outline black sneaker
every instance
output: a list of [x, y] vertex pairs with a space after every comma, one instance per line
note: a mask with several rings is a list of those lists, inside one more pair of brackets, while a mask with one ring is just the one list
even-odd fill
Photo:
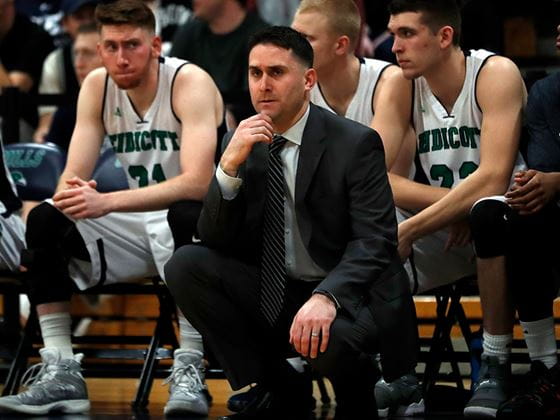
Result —
[[547, 369], [545, 365], [540, 361], [533, 361], [528, 376], [528, 381], [523, 388], [512, 398], [501, 405], [498, 411], [498, 417], [503, 418], [529, 417], [533, 418], [553, 416], [560, 414], [560, 363], [558, 363], [550, 369]]

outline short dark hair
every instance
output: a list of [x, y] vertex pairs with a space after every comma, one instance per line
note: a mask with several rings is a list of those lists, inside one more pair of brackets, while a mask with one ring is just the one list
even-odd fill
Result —
[[155, 34], [155, 17], [151, 9], [141, 0], [123, 0], [109, 1], [105, 0], [98, 4], [95, 11], [95, 17], [98, 29], [105, 25], [130, 25], [143, 28]]
[[457, 0], [392, 0], [388, 7], [391, 15], [394, 15], [406, 12], [415, 12], [422, 13], [423, 19], [423, 23], [429, 27], [434, 34], [442, 27], [448, 25], [452, 27], [454, 31], [453, 40], [454, 45], [460, 45], [461, 29], [461, 18], [460, 5]]
[[77, 33], [80, 34], [85, 34], [90, 33], [97, 32], [97, 26], [95, 22], [88, 22], [81, 24], [78, 28]]
[[250, 52], [255, 46], [263, 44], [269, 44], [291, 51], [303, 64], [309, 68], [313, 67], [313, 50], [310, 44], [302, 34], [289, 27], [283, 26], [269, 26], [253, 34], [249, 41], [248, 48]]

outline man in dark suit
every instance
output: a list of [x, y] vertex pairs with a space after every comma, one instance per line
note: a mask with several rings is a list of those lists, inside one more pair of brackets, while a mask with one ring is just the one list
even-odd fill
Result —
[[[368, 354], [381, 351], [384, 375], [394, 379], [414, 368], [417, 350], [417, 336], [413, 305], [407, 279], [397, 254], [395, 210], [387, 178], [381, 139], [375, 131], [309, 104], [309, 93], [316, 81], [311, 46], [304, 37], [289, 27], [271, 27], [256, 34], [249, 45], [249, 86], [253, 104], [259, 113], [242, 122], [225, 140], [226, 147], [204, 203], [198, 227], [203, 246], [186, 246], [179, 249], [166, 266], [166, 279], [179, 307], [206, 340], [223, 368], [233, 389], [259, 382], [259, 396], [240, 413], [225, 418], [304, 418], [310, 414], [306, 384], [286, 360], [287, 353], [294, 350], [308, 360], [312, 366], [331, 380], [337, 396], [337, 419], [377, 418], [373, 389], [377, 376]], [[275, 207], [278, 194], [282, 195], [280, 211]], [[280, 236], [273, 237], [280, 223]]]

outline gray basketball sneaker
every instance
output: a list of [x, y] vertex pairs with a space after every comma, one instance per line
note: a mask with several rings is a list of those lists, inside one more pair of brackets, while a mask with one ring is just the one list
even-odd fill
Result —
[[196, 415], [207, 416], [209, 411], [209, 404], [207, 396], [207, 389], [204, 380], [205, 380], [204, 369], [201, 352], [194, 350], [177, 349], [174, 353], [174, 362], [171, 375], [163, 383], [170, 383], [169, 392], [169, 399], [164, 409], [164, 414], [168, 416], [187, 415]]
[[389, 383], [382, 378], [375, 384], [375, 397], [378, 410], [378, 417], [383, 418], [390, 416], [408, 417], [411, 416], [419, 416], [424, 414], [425, 408], [421, 390], [418, 380], [414, 374], [407, 374]]
[[42, 362], [30, 367], [24, 375], [24, 386], [29, 386], [26, 390], [16, 395], [0, 397], [0, 412], [15, 412], [36, 415], [45, 415], [51, 412], [74, 413], [81, 413], [89, 411], [90, 407], [85, 381], [81, 373], [80, 363], [84, 354], [77, 354], [71, 359], [61, 359], [60, 351], [55, 348], [44, 348], [40, 350]]
[[498, 409], [503, 402], [507, 400], [508, 394], [508, 388], [511, 368], [509, 363], [500, 363], [498, 357], [492, 356], [482, 355], [480, 372], [479, 377], [473, 388], [473, 395], [465, 407], [463, 413], [465, 417], [478, 418], [495, 418], [497, 414]]

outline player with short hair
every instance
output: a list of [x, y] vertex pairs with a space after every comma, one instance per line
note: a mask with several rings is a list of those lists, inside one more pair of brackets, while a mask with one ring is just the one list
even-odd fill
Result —
[[404, 78], [399, 68], [386, 61], [367, 58], [358, 58], [354, 52], [359, 41], [361, 20], [358, 8], [353, 0], [302, 0], [295, 15], [292, 27], [305, 35], [313, 47], [315, 56], [314, 67], [317, 71], [318, 81], [311, 92], [311, 102], [335, 113], [374, 128], [380, 135], [384, 144], [387, 168], [399, 172], [393, 165], [409, 128], [410, 101], [412, 92], [411, 83]]
[[[399, 251], [402, 258], [411, 256], [414, 293], [458, 280], [467, 275], [477, 274], [483, 311], [484, 343], [480, 381], [474, 385], [475, 394], [465, 410], [466, 415], [481, 415], [487, 412], [496, 412], [503, 386], [502, 376], [507, 370], [507, 341], [511, 342], [512, 317], [508, 309], [509, 294], [507, 284], [494, 275], [499, 261], [478, 259], [475, 264], [470, 242], [470, 231], [467, 218], [473, 204], [482, 197], [506, 193], [515, 168], [524, 167], [518, 148], [526, 91], [519, 70], [511, 60], [482, 50], [462, 51], [459, 44], [461, 25], [460, 11], [456, 0], [393, 0], [390, 5], [389, 31], [394, 35], [393, 51], [405, 77], [414, 81], [414, 97], [412, 107], [412, 121], [416, 134], [416, 179], [392, 176], [391, 183], [396, 203], [401, 211], [399, 217]], [[400, 403], [395, 397], [391, 410], [396, 410]], [[411, 165], [413, 157], [400, 154], [398, 159], [407, 158]], [[399, 389], [389, 387], [388, 391], [399, 393]]]
[[[0, 398], [0, 409], [30, 414], [45, 414], [52, 410], [73, 413], [87, 411], [90, 406], [85, 383], [80, 373], [81, 355], [74, 355], [71, 344], [69, 304], [73, 280], [80, 289], [117, 282], [132, 281], [163, 273], [163, 265], [173, 253], [173, 238], [166, 219], [168, 205], [181, 200], [203, 200], [213, 172], [218, 127], [223, 119], [223, 106], [220, 94], [209, 75], [198, 67], [182, 60], [160, 56], [161, 40], [155, 33], [155, 18], [149, 7], [140, 0], [120, 0], [99, 5], [95, 10], [100, 33], [98, 49], [104, 67], [93, 71], [87, 76], [80, 91], [76, 124], [71, 141], [67, 163], [52, 201], [41, 204], [29, 214], [27, 230], [27, 260], [22, 263], [28, 269], [31, 302], [36, 306], [45, 347], [40, 350], [44, 369], [28, 389], [17, 395]], [[181, 348], [176, 350], [166, 414], [208, 414], [204, 383], [202, 338], [184, 317], [180, 316]], [[96, 182], [90, 179], [105, 135], [107, 136], [127, 175], [130, 189], [105, 193], [96, 192]]]

